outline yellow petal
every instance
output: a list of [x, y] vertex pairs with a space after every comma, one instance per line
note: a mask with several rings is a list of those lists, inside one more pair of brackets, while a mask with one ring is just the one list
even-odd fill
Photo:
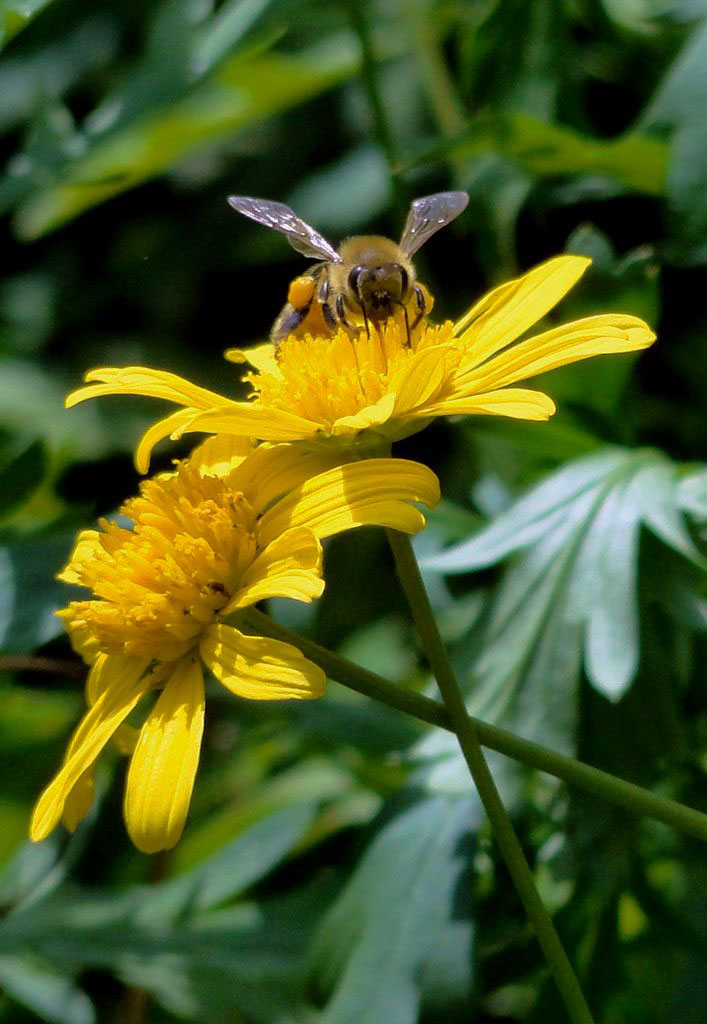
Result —
[[517, 287], [518, 281], [523, 279], [515, 279], [498, 286], [485, 294], [454, 323], [453, 333], [455, 337], [461, 337], [466, 329], [475, 322], [479, 321], [482, 316], [494, 308], [499, 308], [506, 299], [511, 297]]
[[183, 378], [171, 373], [146, 367], [126, 367], [124, 368], [98, 368], [87, 373], [85, 378], [87, 382], [100, 382], [95, 384], [91, 383], [79, 388], [67, 396], [65, 404], [69, 408], [88, 399], [104, 395], [130, 394], [163, 399], [180, 405], [203, 409], [226, 405], [229, 399], [193, 384]]
[[268, 407], [249, 402], [242, 402], [225, 405], [222, 398], [220, 404], [209, 411], [196, 414], [180, 433], [193, 432], [218, 433], [247, 437], [256, 437], [265, 441], [289, 441], [313, 437], [321, 430], [320, 424], [283, 410]]
[[618, 314], [605, 314], [591, 317], [560, 326], [517, 344], [470, 372], [459, 374], [455, 383], [458, 390], [469, 388], [470, 393], [487, 388], [498, 388], [591, 356], [632, 351], [648, 347], [656, 338], [646, 323], [636, 317]]
[[95, 794], [95, 765], [91, 765], [80, 777], [66, 797], [61, 821], [72, 834], [88, 813], [93, 803]]
[[447, 346], [434, 346], [417, 351], [402, 367], [402, 372], [391, 381], [391, 388], [395, 393], [395, 412], [401, 414], [407, 413], [432, 400], [449, 376], [450, 368], [449, 358], [452, 353]]
[[80, 531], [77, 537], [67, 565], [56, 577], [59, 580], [70, 584], [83, 585], [81, 571], [84, 563], [93, 560], [97, 551], [101, 548], [99, 531], [89, 529]]
[[[132, 755], [140, 732], [136, 728], [124, 722], [117, 729], [112, 738], [112, 744], [122, 755]], [[86, 701], [89, 706], [94, 705], [100, 694], [100, 675], [91, 670], [86, 682]], [[150, 676], [153, 688], [161, 679], [165, 670], [164, 667], [160, 670], [153, 670]]]
[[230, 473], [243, 462], [246, 457], [254, 451], [253, 443], [250, 438], [222, 435], [215, 435], [208, 438], [195, 449], [189, 457], [190, 464], [197, 466], [202, 476], [224, 477]]
[[[72, 834], [90, 810], [95, 796], [95, 761], [82, 774], [66, 797], [61, 821]], [[101, 676], [109, 681], [111, 677], [105, 673], [106, 655], [100, 654], [86, 681], [86, 698], [89, 706], [94, 705], [101, 692]], [[130, 731], [132, 727], [123, 722], [112, 736], [112, 742], [120, 749], [120, 738], [124, 731]], [[64, 760], [64, 764], [72, 757], [77, 747], [77, 733], [68, 745]], [[113, 667], [117, 663], [113, 659]]]
[[100, 695], [81, 721], [71, 740], [65, 761], [58, 773], [42, 793], [35, 807], [30, 827], [30, 838], [34, 841], [41, 841], [53, 830], [63, 813], [65, 802], [84, 772], [92, 766], [104, 747], [150, 686], [143, 678], [147, 663], [145, 659], [100, 655], [93, 670], [101, 676]]
[[[145, 659], [137, 659], [131, 656], [119, 655], [106, 655], [100, 652], [88, 675], [85, 686], [86, 702], [92, 707], [108, 687], [112, 686], [121, 674], [132, 674], [134, 666], [137, 662], [146, 666], [142, 680], [146, 692], [160, 684], [171, 671], [171, 665], [155, 663], [152, 665], [146, 664]], [[119, 732], [132, 727], [121, 726]]]
[[383, 525], [409, 532], [417, 532], [424, 524], [424, 518], [409, 502], [420, 502], [433, 507], [439, 499], [439, 483], [434, 473], [425, 466], [408, 460], [379, 458], [366, 460], [337, 467], [305, 482], [266, 511], [259, 522], [261, 543], [268, 544], [287, 529], [296, 526], [308, 526], [320, 538], [362, 525]]
[[100, 652], [99, 644], [94, 631], [85, 623], [78, 625], [74, 618], [74, 607], [73, 603], [67, 608], [59, 610], [55, 614], [62, 622], [69, 636], [72, 648], [88, 665], [93, 665]]
[[85, 689], [86, 701], [89, 707], [93, 706], [106, 688], [106, 684], [110, 685], [114, 678], [110, 670], [118, 664], [119, 655], [111, 658], [101, 652], [97, 657], [86, 679]]
[[248, 363], [261, 373], [267, 373], [277, 377], [282, 377], [276, 356], [276, 347], [269, 341], [246, 349], [230, 348], [223, 354], [228, 361], [239, 364]]
[[221, 395], [169, 373], [165, 370], [154, 370], [150, 367], [101, 367], [86, 373], [87, 382], [99, 381], [97, 384], [88, 383], [67, 395], [66, 406], [68, 410], [89, 398], [96, 398], [104, 394], [136, 394], [152, 398], [163, 398], [167, 401], [174, 401], [179, 406], [192, 406], [196, 409], [210, 409], [214, 406], [224, 406], [228, 400]]
[[353, 506], [345, 506], [325, 518], [318, 519], [317, 532], [322, 538], [363, 526], [372, 525], [393, 529], [411, 535], [418, 533], [426, 527], [426, 519], [423, 513], [416, 507], [394, 499], [377, 501], [372, 499]]
[[[66, 797], [61, 821], [72, 834], [88, 813], [93, 803], [95, 795], [95, 770], [96, 766], [95, 761], [80, 777]], [[123, 754], [131, 754], [135, 747], [139, 733], [136, 729], [124, 722], [117, 729], [112, 738], [113, 745]], [[98, 694], [91, 685], [87, 684], [87, 699], [90, 706], [94, 703]], [[67, 750], [64, 761], [68, 760], [72, 755], [76, 744], [72, 741]]]
[[233, 693], [244, 698], [259, 700], [312, 699], [321, 696], [324, 691], [326, 679], [321, 669], [308, 660], [293, 646], [274, 639], [248, 636], [230, 626], [216, 625], [208, 629], [200, 645], [200, 652], [204, 662], [218, 680]]
[[323, 448], [315, 452], [294, 444], [262, 444], [234, 472], [229, 481], [233, 489], [243, 491], [252, 506], [258, 512], [268, 507], [274, 500], [297, 487], [305, 481], [346, 461], [341, 453]]
[[320, 542], [309, 528], [297, 528], [287, 531], [273, 541], [254, 561], [241, 577], [239, 592], [220, 614], [226, 615], [240, 608], [247, 607], [267, 598], [280, 597], [309, 602], [320, 596], [324, 588], [324, 582], [321, 578], [322, 551]]
[[340, 417], [333, 422], [330, 433], [334, 436], [353, 433], [383, 424], [392, 416], [395, 405], [395, 394], [386, 394], [375, 403], [361, 409], [355, 414]]
[[188, 657], [178, 664], [140, 730], [139, 739], [131, 760], [126, 783], [124, 814], [129, 835], [137, 848], [146, 854], [173, 847], [182, 834], [191, 798], [198, 763], [203, 732], [205, 703], [203, 673], [200, 665]]
[[539, 265], [520, 278], [501, 286], [483, 298], [455, 324], [454, 334], [464, 342], [473, 361], [477, 364], [516, 339], [554, 307], [582, 276], [591, 261], [583, 257], [567, 255], [551, 259]]
[[171, 437], [183, 426], [189, 423], [195, 412], [193, 407], [179, 410], [156, 422], [144, 433], [135, 450], [134, 462], [137, 470], [143, 474], [148, 472], [151, 454], [154, 446], [166, 437]]
[[435, 415], [481, 414], [499, 415], [514, 418], [540, 421], [547, 420], [555, 411], [556, 407], [553, 401], [544, 393], [526, 389], [505, 388], [480, 394], [451, 398], [431, 408]]

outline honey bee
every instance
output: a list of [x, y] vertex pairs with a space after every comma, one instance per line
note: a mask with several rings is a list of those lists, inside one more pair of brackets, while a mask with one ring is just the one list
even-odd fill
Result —
[[[265, 226], [284, 234], [292, 247], [307, 257], [320, 261], [306, 274], [295, 279], [290, 285], [287, 302], [273, 325], [270, 336], [275, 345], [289, 335], [332, 334], [340, 324], [351, 331], [355, 328], [350, 319], [363, 320], [366, 331], [370, 336], [369, 321], [378, 324], [392, 316], [396, 308], [402, 309], [409, 344], [410, 333], [429, 309], [428, 298], [416, 278], [412, 257], [430, 237], [458, 216], [468, 205], [468, 194], [459, 190], [419, 198], [412, 202], [399, 244], [383, 236], [353, 236], [345, 239], [337, 250], [318, 232], [282, 203], [249, 197], [231, 196], [227, 200], [234, 210]], [[414, 320], [410, 323], [408, 305], [413, 306]]]

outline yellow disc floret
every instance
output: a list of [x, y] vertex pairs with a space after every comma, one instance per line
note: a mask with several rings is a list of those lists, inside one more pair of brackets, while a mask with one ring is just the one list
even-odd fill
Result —
[[289, 445], [263, 446], [244, 455], [240, 442], [222, 438], [208, 440], [172, 473], [150, 479], [120, 511], [132, 525], [101, 521], [101, 529], [82, 531], [61, 580], [92, 589], [92, 599], [74, 602], [60, 613], [75, 648], [91, 666], [86, 686], [87, 710], [71, 739], [61, 767], [36, 802], [29, 833], [33, 841], [43, 840], [62, 819], [72, 831], [93, 803], [95, 763], [104, 747], [113, 741], [130, 759], [123, 810], [128, 831], [138, 849], [150, 853], [173, 846], [184, 828], [199, 758], [205, 717], [205, 668], [230, 693], [249, 700], [311, 700], [323, 695], [325, 672], [286, 641], [252, 634], [248, 608], [272, 597], [310, 603], [323, 593], [321, 539], [367, 524], [416, 533], [426, 522], [416, 503], [434, 505], [439, 499], [439, 482], [427, 467], [400, 459], [368, 459], [342, 465], [328, 453], [314, 454]]
[[223, 479], [203, 476], [187, 463], [182, 463], [175, 475], [165, 475], [145, 482], [140, 496], [125, 503], [120, 513], [134, 523], [132, 530], [103, 519], [91, 545], [78, 545], [65, 576], [93, 590], [97, 600], [74, 602], [60, 614], [70, 631], [93, 636], [102, 651], [171, 661], [190, 651], [205, 628], [236, 592], [242, 572], [251, 564], [256, 552], [256, 516], [242, 492], [227, 490]]
[[433, 325], [426, 315], [417, 324], [415, 310], [397, 311], [393, 317], [361, 325], [356, 318], [334, 331], [303, 321], [296, 336], [244, 350], [228, 350], [227, 359], [254, 367], [248, 378], [252, 393], [244, 400], [209, 392], [167, 372], [144, 367], [100, 368], [88, 372], [86, 385], [69, 395], [68, 406], [100, 395], [123, 394], [149, 395], [170, 401], [181, 407], [149, 428], [136, 449], [136, 465], [145, 472], [152, 447], [163, 438], [198, 432], [271, 442], [298, 442], [309, 450], [328, 449], [347, 458], [384, 451], [390, 443], [422, 429], [437, 416], [484, 415], [544, 421], [555, 413], [555, 403], [542, 391], [516, 385], [564, 365], [598, 355], [640, 351], [656, 340], [653, 331], [638, 317], [615, 313], [598, 314], [548, 328], [527, 338], [527, 331], [550, 312], [589, 267], [589, 259], [565, 254], [546, 261], [515, 280], [494, 289], [471, 306], [454, 324]]
[[342, 327], [331, 337], [307, 335], [303, 338], [290, 337], [279, 343], [277, 350], [277, 373], [249, 373], [245, 378], [252, 386], [256, 400], [269, 407], [286, 410], [306, 419], [319, 422], [326, 431], [344, 417], [350, 417], [377, 403], [388, 394], [394, 394], [423, 349], [435, 348], [440, 372], [434, 390], [441, 396], [451, 380], [462, 354], [453, 336], [451, 323], [435, 326], [425, 323], [409, 340], [404, 324], [392, 320], [379, 326], [371, 325], [368, 334], [363, 330], [352, 332]]

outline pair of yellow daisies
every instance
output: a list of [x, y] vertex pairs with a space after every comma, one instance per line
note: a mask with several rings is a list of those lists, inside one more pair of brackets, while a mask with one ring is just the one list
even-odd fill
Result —
[[[152, 852], [175, 845], [184, 827], [199, 758], [205, 707], [203, 666], [234, 695], [267, 700], [320, 697], [326, 683], [322, 671], [288, 643], [251, 635], [239, 618], [248, 607], [273, 596], [310, 602], [323, 592], [321, 541], [330, 535], [362, 525], [382, 525], [413, 535], [426, 523], [415, 503], [433, 506], [440, 496], [437, 478], [421, 464], [387, 457], [391, 442], [419, 430], [437, 416], [470, 413], [545, 421], [556, 408], [547, 394], [513, 385], [550, 369], [597, 354], [626, 352], [648, 347], [655, 337], [643, 320], [619, 314], [592, 316], [518, 341], [578, 280], [590, 261], [563, 255], [490, 292], [454, 324], [420, 323], [409, 343], [402, 324], [392, 320], [367, 334], [340, 329], [333, 337], [304, 337], [226, 354], [233, 361], [250, 363], [251, 398], [238, 402], [194, 385], [170, 373], [138, 367], [91, 370], [86, 385], [69, 396], [67, 406], [101, 395], [126, 393], [163, 398], [181, 407], [148, 429], [135, 451], [138, 468], [146, 472], [152, 447], [162, 439], [194, 431], [213, 435], [171, 473], [149, 479], [121, 511], [133, 528], [102, 521], [100, 531], [81, 532], [62, 579], [92, 589], [92, 599], [74, 602], [60, 613], [75, 648], [90, 666], [86, 692], [88, 709], [70, 741], [62, 767], [37, 801], [30, 828], [33, 840], [44, 839], [61, 819], [73, 830], [93, 802], [93, 772], [99, 753], [111, 741], [130, 758], [123, 808], [130, 837], [140, 850]], [[136, 707], [150, 693], [160, 691], [139, 728], [126, 722]]]

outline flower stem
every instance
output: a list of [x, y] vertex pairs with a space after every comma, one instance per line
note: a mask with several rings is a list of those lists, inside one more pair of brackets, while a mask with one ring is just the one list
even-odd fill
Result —
[[[482, 745], [623, 808], [633, 814], [646, 816], [707, 842], [707, 815], [575, 759], [551, 750], [476, 718], [471, 718]], [[254, 634], [265, 635], [291, 643], [326, 672], [327, 676], [350, 689], [412, 716], [423, 722], [453, 732], [446, 707], [428, 697], [400, 687], [281, 625], [255, 609], [239, 613], [238, 625], [253, 629]]]
[[426, 655], [436, 679], [452, 725], [510, 874], [535, 932], [563, 1000], [572, 1024], [593, 1024], [593, 1019], [571, 965], [552, 922], [537, 891], [532, 874], [485, 759], [473, 721], [467, 712], [465, 703], [443, 644], [409, 538], [398, 531], [386, 530], [403, 589], [406, 595]]
[[[640, 814], [707, 842], [707, 814], [651, 792], [638, 785], [554, 751], [478, 718], [471, 718], [479, 740], [491, 750], [550, 775], [634, 814]], [[437, 701], [395, 685], [317, 643], [290, 630], [255, 608], [249, 608], [247, 612], [239, 612], [239, 626], [252, 629], [253, 633], [291, 643], [336, 682], [428, 724], [454, 733], [447, 709]]]

